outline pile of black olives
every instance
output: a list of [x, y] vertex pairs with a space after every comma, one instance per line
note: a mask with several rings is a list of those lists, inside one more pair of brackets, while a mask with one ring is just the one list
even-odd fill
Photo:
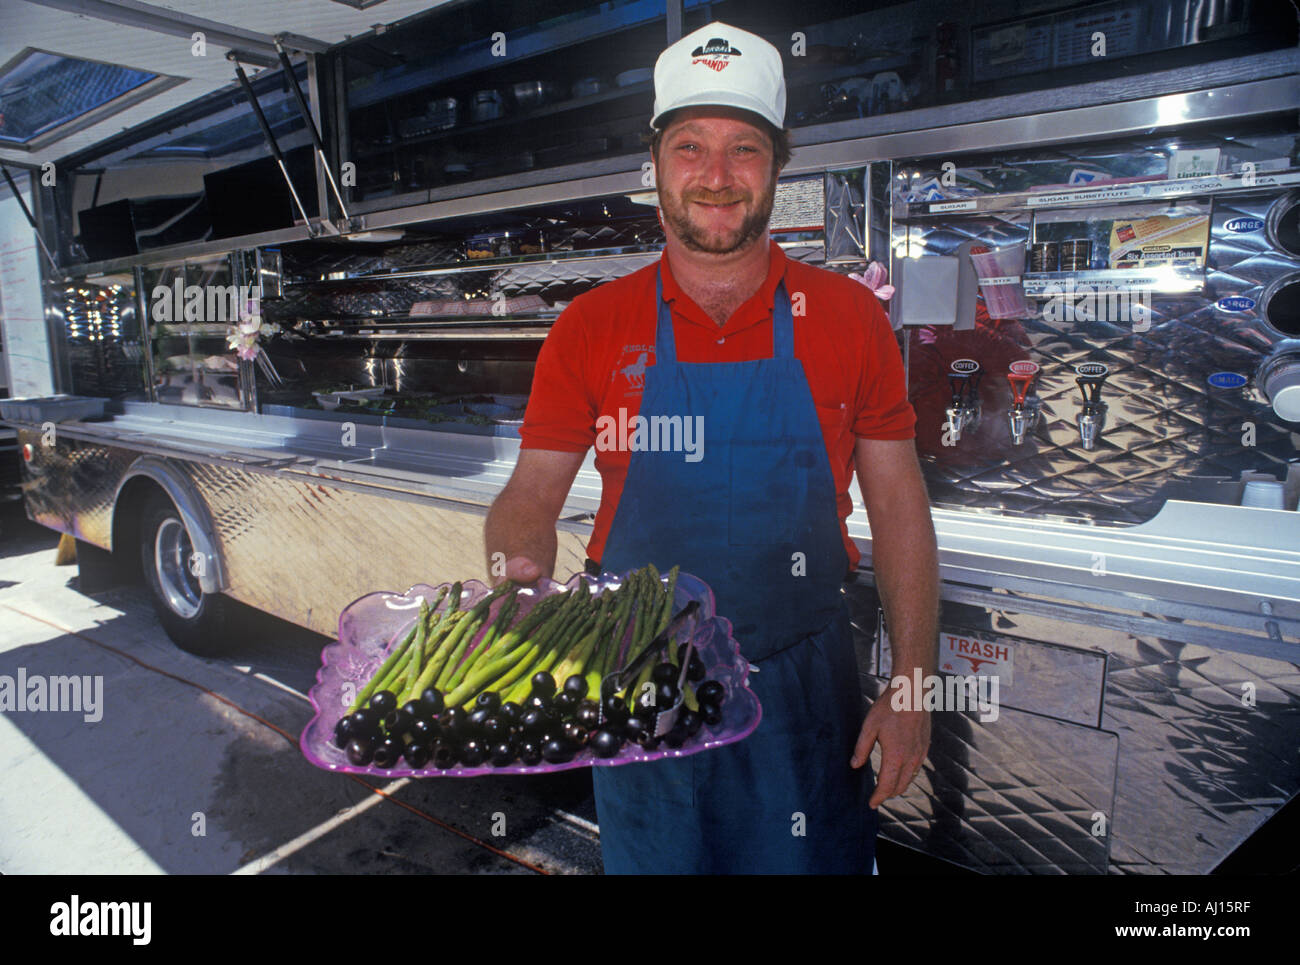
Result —
[[[676, 749], [695, 736], [704, 724], [714, 728], [722, 721], [723, 684], [706, 679], [694, 689], [699, 712], [683, 706], [672, 729], [660, 738], [654, 736], [658, 708], [671, 707], [677, 700], [678, 667], [665, 662], [654, 670], [654, 694], [645, 693], [630, 706], [619, 694], [607, 694], [599, 701], [589, 696], [587, 680], [577, 673], [567, 678], [561, 689], [547, 671], [533, 675], [531, 694], [523, 703], [502, 702], [497, 692], [482, 692], [470, 708], [446, 707], [443, 693], [431, 688], [399, 708], [392, 692], [380, 691], [364, 707], [342, 718], [335, 727], [334, 742], [353, 765], [395, 769], [403, 761], [411, 769], [492, 766], [559, 764], [570, 762], [586, 748], [597, 758], [612, 758], [629, 742], [651, 751], [662, 743]], [[703, 678], [703, 669], [693, 662], [687, 677]]]

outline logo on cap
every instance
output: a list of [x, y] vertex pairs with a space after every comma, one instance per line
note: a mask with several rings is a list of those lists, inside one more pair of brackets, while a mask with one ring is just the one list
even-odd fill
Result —
[[711, 38], [706, 44], [695, 48], [692, 52], [692, 65], [702, 64], [716, 71], [722, 71], [730, 62], [729, 57], [741, 55], [741, 51], [730, 46], [729, 42], [723, 38]]

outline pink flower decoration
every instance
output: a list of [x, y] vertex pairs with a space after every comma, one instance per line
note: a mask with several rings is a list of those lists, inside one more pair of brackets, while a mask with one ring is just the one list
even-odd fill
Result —
[[848, 276], [873, 291], [877, 298], [882, 301], [889, 301], [895, 292], [894, 286], [887, 284], [888, 270], [881, 262], [872, 261], [860, 275], [855, 273]]

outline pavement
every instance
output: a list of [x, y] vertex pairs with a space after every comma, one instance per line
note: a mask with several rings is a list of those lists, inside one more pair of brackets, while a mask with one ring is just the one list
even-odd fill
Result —
[[78, 589], [77, 566], [54, 566], [58, 534], [30, 523], [14, 504], [0, 508], [0, 689], [11, 680], [77, 676], [85, 683], [79, 710], [6, 709], [0, 716], [0, 874], [226, 873], [594, 873], [602, 866], [589, 771], [577, 770], [550, 776], [380, 781], [318, 770], [301, 755], [296, 740], [313, 715], [307, 697], [327, 639], [249, 609], [239, 615], [229, 651], [213, 660], [179, 651], [156, 622], [147, 592], [137, 584], [89, 594]]

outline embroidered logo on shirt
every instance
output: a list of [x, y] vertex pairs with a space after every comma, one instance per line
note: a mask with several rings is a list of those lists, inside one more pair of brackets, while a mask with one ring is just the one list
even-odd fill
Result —
[[624, 345], [619, 361], [611, 374], [611, 382], [620, 379], [624, 380], [626, 390], [625, 394], [640, 394], [644, 388], [645, 373], [650, 361], [651, 346], [637, 345]]

